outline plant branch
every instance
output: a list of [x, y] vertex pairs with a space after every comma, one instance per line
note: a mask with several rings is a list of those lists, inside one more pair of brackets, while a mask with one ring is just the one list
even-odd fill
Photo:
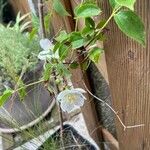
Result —
[[[43, 9], [44, 5], [43, 4], [43, 0], [38, 0], [39, 15], [40, 23], [41, 33], [41, 37], [44, 38], [46, 37], [46, 34], [44, 22], [44, 13]], [[58, 110], [59, 108], [58, 112], [59, 110], [60, 121], [61, 135], [61, 139], [63, 135], [62, 136], [63, 128], [63, 116], [62, 111], [59, 103], [58, 105]], [[59, 87], [56, 85], [57, 92], [59, 92]], [[53, 76], [54, 74], [54, 78], [56, 78], [56, 75], [54, 71]], [[54, 96], [56, 100], [56, 96], [54, 94]]]
[[117, 7], [119, 8], [114, 9], [112, 13], [105, 23], [100, 29], [99, 31], [95, 33], [93, 37], [87, 44], [86, 46], [85, 44], [85, 48], [86, 48], [94, 41], [96, 36], [102, 32], [102, 31], [107, 25], [111, 20], [116, 13], [121, 9], [121, 7]]
[[106, 105], [106, 106], [110, 108], [110, 110], [114, 113], [121, 124], [123, 127], [125, 132], [126, 129], [140, 127], [144, 126], [144, 124], [135, 125], [131, 126], [127, 126], [124, 124], [119, 116], [117, 111], [116, 111], [107, 103], [93, 94], [92, 94], [88, 88], [87, 87], [85, 83], [83, 81], [83, 84], [88, 93], [93, 97], [98, 100], [102, 103]]
[[14, 90], [13, 94], [19, 91], [19, 90], [23, 90], [21, 89], [26, 88], [40, 83], [44, 82], [44, 80], [40, 80], [26, 85], [23, 86], [25, 87], [21, 87], [15, 90]]

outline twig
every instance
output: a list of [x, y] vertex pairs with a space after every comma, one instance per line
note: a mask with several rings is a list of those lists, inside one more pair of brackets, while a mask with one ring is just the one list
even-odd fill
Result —
[[21, 87], [15, 90], [14, 90], [13, 94], [24, 88], [26, 88], [40, 83], [44, 82], [44, 80], [40, 80], [26, 85], [23, 86], [25, 87]]
[[109, 107], [111, 111], [115, 114], [117, 118], [123, 127], [125, 132], [126, 128], [127, 129], [133, 128], [140, 127], [144, 126], [144, 124], [135, 125], [131, 126], [126, 126], [122, 121], [118, 114], [118, 112], [113, 109], [110, 105], [101, 99], [96, 96], [90, 92], [90, 91], [87, 87], [85, 83], [83, 81], [83, 84], [88, 93], [96, 99], [100, 101], [102, 103], [103, 103], [108, 107]]
[[80, 144], [79, 143], [73, 134], [72, 130], [71, 132], [72, 138], [73, 138], [75, 142], [79, 149], [80, 150], [82, 150]]
[[40, 33], [42, 38], [45, 38], [46, 36], [46, 34], [44, 22], [44, 14], [43, 7], [44, 9], [43, 0], [38, 0], [38, 10], [39, 14], [40, 26]]
[[59, 114], [60, 124], [60, 132], [61, 130], [60, 135], [62, 139], [63, 137], [63, 115], [62, 110], [60, 106], [60, 102], [58, 105]]
[[[60, 103], [58, 103], [58, 109], [60, 122], [60, 135], [62, 139], [63, 137], [63, 115], [62, 110], [60, 106]], [[58, 85], [56, 85], [57, 94], [58, 93], [60, 92]], [[56, 75], [54, 71], [53, 73], [55, 81], [56, 79]], [[57, 100], [55, 94], [54, 95], [56, 102]]]
[[[44, 5], [43, 4], [43, 0], [38, 0], [39, 15], [40, 23], [41, 33], [41, 37], [44, 38], [46, 37], [46, 34], [44, 22], [44, 15], [43, 11], [44, 13], [43, 9]], [[58, 105], [59, 116], [60, 122], [60, 134], [62, 142], [63, 145], [63, 114], [59, 103]], [[59, 88], [56, 84], [57, 94], [59, 92]], [[56, 76], [55, 72], [53, 72], [54, 78], [56, 78]], [[54, 92], [54, 97], [56, 101], [56, 97]]]
[[[41, 34], [40, 34], [42, 38], [45, 38], [46, 36], [46, 34], [44, 22], [44, 13], [43, 9], [44, 5], [43, 4], [43, 0], [38, 0], [38, 8], [39, 14], [40, 24], [41, 32], [40, 30]], [[62, 111], [60, 105], [61, 104], [58, 104], [58, 108], [60, 121], [60, 126], [61, 136], [60, 134], [62, 142], [63, 145], [63, 116]], [[57, 92], [59, 92], [59, 87], [56, 85]], [[53, 74], [55, 79], [56, 79], [56, 75], [54, 71]], [[56, 101], [56, 97], [54, 92], [54, 95], [53, 95]]]

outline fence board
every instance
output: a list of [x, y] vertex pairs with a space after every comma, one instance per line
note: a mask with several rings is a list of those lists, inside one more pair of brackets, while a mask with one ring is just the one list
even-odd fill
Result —
[[[149, 150], [150, 148], [150, 116], [150, 59], [150, 29], [149, 31], [150, 17], [149, 13], [150, 11], [150, 1], [146, 0], [137, 0], [136, 8], [136, 12], [140, 15], [145, 23], [146, 30], [147, 34], [147, 41], [146, 48], [144, 48], [121, 33], [113, 22], [109, 25], [110, 30], [108, 34], [108, 38], [104, 45], [106, 57], [106, 61], [108, 70], [109, 82], [111, 90], [113, 102], [114, 106], [124, 123], [127, 125], [145, 124], [145, 126], [136, 128], [128, 129], [124, 131], [122, 127], [118, 121], [116, 121], [118, 137], [119, 142], [121, 150]], [[103, 6], [104, 14], [107, 14], [107, 18], [109, 16], [111, 9], [108, 9], [107, 1], [102, 1]]]
[[14, 12], [17, 14], [19, 11], [23, 14], [25, 14], [31, 11], [30, 10], [28, 3], [28, 0], [9, 0], [9, 2], [12, 6], [14, 10]]

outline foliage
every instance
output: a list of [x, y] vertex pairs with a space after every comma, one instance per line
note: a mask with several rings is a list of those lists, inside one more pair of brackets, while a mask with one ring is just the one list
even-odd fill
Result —
[[[93, 1], [85, 1], [78, 5], [74, 10], [76, 24], [76, 28], [79, 19], [83, 19], [85, 22], [84, 27], [81, 31], [77, 31], [77, 27], [74, 32], [68, 33], [64, 30], [60, 31], [55, 37], [55, 44], [51, 47], [49, 46], [53, 44], [49, 41], [49, 45], [45, 46], [50, 48], [39, 53], [40, 58], [45, 61], [44, 67], [43, 78], [47, 84], [54, 76], [56, 80], [61, 77], [63, 79], [70, 78], [71, 73], [69, 69], [75, 69], [80, 66], [83, 70], [86, 70], [91, 62], [98, 63], [100, 57], [103, 52], [102, 48], [97, 47], [96, 42], [105, 40], [105, 30], [111, 19], [115, 19], [114, 20], [121, 31], [131, 38], [138, 42], [144, 46], [145, 46], [145, 35], [144, 26], [141, 20], [134, 11], [134, 5], [137, 0], [108, 0], [112, 8], [112, 12], [109, 18], [105, 20], [101, 20], [96, 24], [93, 18], [102, 14], [102, 9]], [[34, 53], [34, 47], [28, 45], [28, 49], [26, 46], [27, 42], [27, 35], [21, 34], [19, 28], [17, 28], [19, 23], [13, 27], [16, 29], [14, 30], [1, 27], [3, 31], [9, 31], [9, 37], [5, 33], [5, 37], [2, 36], [2, 41], [6, 37], [5, 41], [2, 42], [4, 46], [1, 48], [4, 52], [1, 53], [2, 58], [9, 58], [5, 57], [10, 53], [11, 57], [8, 59], [14, 62], [14, 66], [17, 71], [20, 70], [20, 66], [24, 63], [24, 58], [32, 58], [30, 54], [30, 47]], [[60, 0], [53, 0], [53, 10], [63, 17], [66, 16], [71, 16], [67, 11], [63, 5]], [[30, 34], [30, 39], [32, 39], [36, 34], [40, 25], [39, 19], [35, 15], [32, 22], [34, 22], [32, 31]], [[48, 14], [48, 15], [44, 17], [45, 28], [48, 33], [48, 20], [51, 18], [52, 14]], [[72, 59], [74, 52], [78, 55], [76, 59]], [[64, 81], [62, 81], [62, 85], [68, 88], [68, 85], [64, 85]], [[21, 49], [21, 52], [19, 54], [18, 49]], [[79, 61], [81, 56], [83, 61]], [[1, 62], [5, 62], [9, 60], [4, 60]], [[17, 47], [14, 50], [13, 47], [15, 46]], [[7, 49], [7, 53], [3, 49]], [[15, 38], [15, 41], [10, 41]], [[27, 22], [25, 26], [29, 24]], [[18, 45], [17, 41], [20, 41]], [[14, 45], [11, 48], [10, 45]], [[15, 56], [12, 56], [14, 52]], [[49, 39], [44, 39], [47, 41]], [[15, 42], [16, 46], [13, 42]], [[34, 46], [37, 44], [33, 44]]]
[[0, 42], [1, 40], [0, 49], [0, 65], [5, 68], [7, 69], [7, 64], [11, 63], [11, 66], [13, 66], [15, 73], [18, 73], [26, 63], [27, 61], [33, 63], [31, 62], [36, 63], [37, 61], [36, 57], [33, 55], [36, 55], [39, 51], [39, 47], [38, 40], [39, 39], [35, 38], [31, 41], [30, 42], [28, 33], [22, 33], [28, 26], [29, 22], [25, 22], [24, 24], [20, 24], [27, 16], [27, 15], [20, 17], [20, 14], [19, 14], [16, 20], [16, 21], [15, 25], [6, 27], [2, 25], [0, 25]]
[[141, 44], [145, 45], [145, 37], [144, 26], [139, 17], [133, 12], [129, 10], [127, 11], [121, 11], [117, 13], [114, 17], [116, 23], [122, 32], [123, 32], [128, 36], [139, 42]]
[[[109, 0], [110, 5], [112, 8], [112, 12], [108, 19], [102, 19], [97, 23], [95, 23], [94, 18], [102, 13], [102, 9], [96, 4], [94, 0], [86, 0], [78, 5], [74, 10], [76, 26], [75, 30], [69, 33], [65, 30], [61, 30], [52, 40], [46, 39], [41, 39], [39, 43], [38, 38], [38, 34], [40, 26], [40, 22], [38, 17], [32, 14], [32, 31], [29, 33], [24, 31], [30, 26], [31, 22], [23, 20], [27, 18], [28, 14], [23, 16], [19, 13], [16, 19], [16, 23], [12, 26], [11, 24], [6, 27], [0, 24], [0, 71], [4, 76], [7, 80], [13, 80], [15, 85], [13, 91], [8, 84], [4, 86], [6, 90], [3, 93], [0, 97], [0, 106], [3, 106], [7, 100], [17, 92], [19, 93], [21, 101], [26, 94], [26, 88], [40, 83], [44, 83], [46, 88], [50, 93], [54, 95], [62, 110], [68, 112], [68, 113], [75, 109], [83, 106], [86, 99], [85, 94], [87, 92], [82, 89], [78, 88], [74, 88], [69, 84], [68, 79], [70, 81], [72, 73], [71, 70], [76, 69], [80, 67], [83, 71], [87, 70], [91, 62], [98, 63], [101, 56], [104, 50], [96, 44], [99, 41], [103, 41], [106, 39], [105, 34], [107, 25], [109, 24], [110, 20], [114, 19], [118, 27], [124, 34], [133, 39], [144, 46], [146, 45], [145, 41], [145, 36], [144, 25], [138, 15], [134, 11], [134, 5], [137, 0]], [[33, 82], [26, 85], [22, 82], [22, 76], [19, 77], [20, 71], [21, 73], [25, 65], [28, 69], [32, 69], [34, 65], [38, 62], [37, 58], [41, 59], [44, 63], [43, 68], [43, 77], [38, 81]], [[60, 0], [53, 0], [53, 11], [54, 11], [63, 17], [70, 15], [65, 8]], [[52, 16], [53, 12], [47, 14], [42, 18], [45, 26], [46, 32], [49, 33], [50, 20]], [[49, 150], [49, 147], [57, 149], [58, 144], [54, 141], [46, 144], [44, 148]], [[77, 30], [77, 24], [79, 19], [84, 20], [84, 28], [80, 31]], [[124, 129], [128, 128], [123, 124], [123, 123], [115, 111], [106, 103], [105, 103], [112, 111], [116, 115]], [[37, 136], [37, 132], [32, 134], [32, 129], [31, 132], [27, 133], [26, 137], [32, 138]], [[104, 102], [92, 94], [91, 95], [95, 98], [102, 102]], [[43, 51], [39, 52], [39, 44], [42, 50]], [[4, 80], [0, 78], [0, 82]], [[53, 80], [54, 84], [51, 84]], [[59, 110], [60, 114], [62, 112]], [[74, 54], [76, 54], [74, 58]], [[86, 89], [89, 93], [88, 89]], [[61, 91], [58, 93], [56, 92]]]
[[8, 89], [2, 94], [4, 95], [0, 96], [0, 106], [2, 106], [8, 98], [12, 95], [13, 91], [12, 90], [8, 90]]
[[81, 5], [77, 6], [74, 11], [77, 18], [83, 18], [95, 16], [100, 14], [99, 13], [101, 12], [101, 9], [99, 7], [92, 3], [81, 3]]
[[53, 0], [53, 8], [59, 15], [64, 16], [70, 16], [70, 15], [66, 10], [60, 0]]
[[134, 10], [134, 5], [136, 1], [137, 0], [116, 0], [116, 1], [119, 5], [124, 6], [132, 10]]
[[[27, 69], [32, 69], [38, 61], [37, 59], [37, 55], [40, 49], [39, 46], [38, 42], [38, 38], [36, 37], [30, 41], [29, 39], [29, 35], [26, 31], [26, 33], [22, 33], [29, 27], [29, 23], [31, 22], [25, 21], [27, 22], [23, 22], [27, 17], [29, 14], [22, 16], [19, 13], [16, 19], [16, 23], [12, 26], [10, 23], [6, 28], [4, 25], [0, 24], [0, 42], [1, 40], [0, 47], [0, 65], [1, 71], [3, 68], [3, 72], [0, 72], [1, 76], [1, 80], [0, 86], [1, 86], [3, 86], [1, 84], [5, 84], [3, 82], [7, 81], [12, 83], [15, 85], [19, 78], [19, 74], [22, 70], [25, 67], [23, 66], [30, 67]], [[0, 89], [0, 91], [3, 91], [4, 87], [3, 88], [1, 87]], [[4, 74], [8, 74], [4, 76], [3, 77]]]

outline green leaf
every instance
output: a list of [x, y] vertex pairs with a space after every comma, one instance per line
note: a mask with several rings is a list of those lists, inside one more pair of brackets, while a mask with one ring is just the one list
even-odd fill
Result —
[[98, 62], [103, 50], [101, 48], [95, 47], [91, 50], [90, 49], [89, 55], [89, 59], [93, 61], [94, 63], [98, 63]]
[[70, 64], [70, 68], [73, 69], [74, 69], [78, 68], [79, 64], [78, 62], [74, 62]]
[[57, 40], [55, 41], [61, 42], [67, 39], [69, 36], [66, 32], [65, 30], [64, 30], [60, 32], [58, 37], [54, 38]]
[[48, 81], [50, 78], [50, 77], [52, 70], [52, 65], [48, 63], [45, 65], [44, 74], [43, 75], [44, 81]]
[[29, 40], [32, 41], [34, 37], [35, 37], [38, 32], [39, 31], [35, 28], [33, 28], [31, 32], [29, 34]]
[[25, 86], [21, 88], [18, 92], [20, 100], [21, 101], [23, 101], [27, 93], [26, 94], [26, 90]]
[[85, 41], [81, 34], [82, 33], [77, 32], [73, 32], [70, 37], [71, 45], [72, 43], [72, 48], [75, 49], [82, 47], [85, 43]]
[[25, 85], [21, 79], [18, 84], [18, 87], [21, 88], [18, 92], [20, 100], [21, 101], [23, 101], [27, 93], [26, 94], [26, 89]]
[[48, 14], [44, 16], [44, 23], [46, 31], [49, 32], [50, 28], [51, 17], [51, 13], [48, 13]]
[[111, 6], [113, 9], [118, 7], [119, 5], [117, 2], [116, 4], [116, 0], [109, 0], [109, 2]]
[[69, 47], [63, 44], [59, 47], [59, 55], [61, 60], [64, 60], [67, 56], [70, 49], [69, 48]]
[[137, 0], [116, 0], [116, 1], [119, 5], [124, 6], [132, 10], [134, 10], [134, 5], [136, 1]]
[[88, 68], [91, 62], [92, 61], [88, 59], [86, 60], [85, 61], [81, 63], [81, 66], [82, 70], [86, 71]]
[[60, 0], [54, 0], [53, 3], [53, 7], [56, 12], [61, 16], [70, 16], [70, 15], [66, 10], [62, 4]]
[[81, 32], [82, 35], [85, 36], [90, 35], [94, 33], [94, 29], [91, 28], [86, 26], [87, 27], [83, 28], [83, 30]]
[[58, 50], [61, 45], [61, 43], [60, 42], [56, 42], [56, 44], [54, 46], [53, 51], [54, 53]]
[[106, 22], [106, 20], [101, 20], [97, 25], [96, 29], [97, 27], [97, 29], [101, 29], [104, 25]]
[[40, 22], [38, 17], [36, 15], [32, 14], [31, 17], [32, 24], [33, 28], [37, 29], [38, 30], [40, 26]]
[[72, 77], [71, 76], [71, 74], [67, 67], [63, 64], [59, 63], [61, 64], [57, 64], [56, 68], [59, 74], [68, 78]]
[[121, 11], [117, 13], [114, 17], [116, 23], [122, 32], [126, 34], [126, 35], [140, 43], [140, 44], [145, 45], [145, 33], [144, 26], [141, 20], [134, 12], [130, 11]]
[[101, 9], [96, 5], [92, 3], [84, 3], [76, 7], [74, 12], [76, 17], [79, 18], [83, 18], [95, 16], [99, 15], [99, 14], [101, 11]]
[[0, 106], [4, 105], [4, 104], [9, 98], [12, 94], [13, 92], [13, 90], [8, 89], [5, 91], [4, 92], [2, 96], [0, 96]]
[[95, 28], [95, 23], [93, 19], [89, 17], [87, 18], [85, 18], [85, 24], [86, 26], [91, 28]]

